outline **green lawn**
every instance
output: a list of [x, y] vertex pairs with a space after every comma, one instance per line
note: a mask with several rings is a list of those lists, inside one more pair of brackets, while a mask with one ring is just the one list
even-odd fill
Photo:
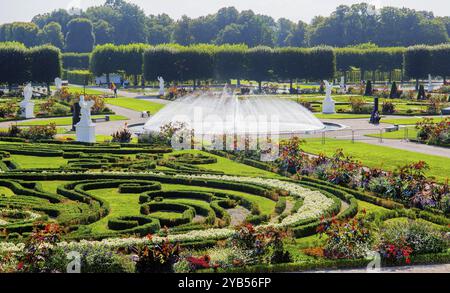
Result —
[[[52, 123], [54, 123], [58, 126], [63, 126], [72, 125], [72, 117], [65, 117], [61, 118], [54, 118], [42, 120], [38, 120], [21, 122], [18, 123], [19, 126], [29, 126], [44, 125], [48, 125]], [[124, 116], [118, 115], [109, 115], [111, 121], [117, 121], [128, 120], [128, 118]], [[106, 116], [104, 115], [95, 115], [91, 117], [94, 118], [103, 118]]]
[[408, 151], [387, 147], [357, 142], [353, 143], [349, 140], [327, 139], [325, 144], [321, 144], [321, 139], [317, 139], [306, 139], [307, 143], [302, 146], [305, 151], [311, 153], [316, 154], [323, 153], [329, 156], [333, 155], [336, 149], [342, 148], [345, 154], [353, 156], [355, 159], [360, 160], [365, 166], [381, 168], [389, 170], [394, 170], [396, 167], [405, 165], [406, 163], [415, 162], [422, 160], [428, 163], [431, 169], [426, 172], [427, 176], [432, 176], [440, 181], [444, 181], [448, 178], [450, 178], [450, 158], [429, 155]]
[[[418, 130], [413, 127], [410, 127], [406, 128], [402, 128], [398, 131], [386, 132], [382, 134], [382, 138], [385, 139], [405, 139], [406, 137], [409, 139], [416, 139], [417, 137]], [[378, 134], [368, 134], [365, 136], [370, 137], [379, 138], [381, 135], [377, 133]]]
[[15, 194], [12, 190], [6, 187], [0, 186], [0, 196], [4, 196], [9, 197], [16, 195]]
[[111, 217], [130, 216], [135, 216], [140, 214], [139, 194], [123, 194], [119, 193], [117, 188], [111, 188], [109, 189], [101, 189], [93, 190], [89, 191], [89, 193], [102, 199], [107, 201], [110, 206], [110, 213], [105, 217], [94, 223], [90, 225], [93, 233], [100, 233], [109, 232], [108, 225], [108, 221]]
[[109, 98], [105, 99], [105, 102], [112, 105], [121, 107], [133, 110], [142, 112], [143, 111], [150, 111], [151, 115], [156, 113], [164, 107], [164, 105], [162, 104], [157, 103], [145, 100], [138, 99], [132, 98], [122, 98], [118, 97], [120, 98]]
[[256, 177], [263, 177], [282, 178], [280, 175], [257, 168], [251, 166], [238, 163], [223, 157], [217, 156], [204, 152], [196, 150], [185, 150], [181, 151], [175, 151], [169, 154], [164, 155], [167, 157], [174, 154], [185, 153], [200, 153], [217, 158], [217, 163], [209, 164], [199, 165], [199, 167], [215, 171], [221, 171], [227, 174], [232, 175], [236, 175]]
[[[104, 92], [97, 90], [86, 88], [84, 91], [83, 87], [70, 86], [66, 87], [68, 88], [69, 93], [77, 93], [81, 94], [84, 93], [88, 95], [103, 95], [104, 93]], [[52, 86], [51, 89], [52, 90], [56, 90], [56, 87]], [[112, 95], [112, 92], [111, 93]]]
[[[399, 125], [414, 125], [418, 122], [422, 121], [425, 118], [419, 117], [411, 117], [413, 118], [395, 119], [384, 119], [380, 122], [385, 123]], [[437, 123], [442, 121], [444, 119], [441, 117], [433, 117], [434, 122], [436, 122]], [[447, 118], [450, 117], [449, 115]]]
[[65, 159], [61, 157], [39, 157], [35, 156], [15, 155], [11, 155], [11, 158], [20, 165], [20, 168], [28, 169], [31, 168], [58, 168], [67, 164], [68, 160]]
[[[96, 142], [99, 143], [109, 142], [112, 140], [112, 136], [108, 135], [96, 135]], [[75, 140], [76, 139], [76, 135], [74, 134], [66, 134], [68, 135], [64, 135], [58, 136], [59, 137], [57, 138], [64, 139], [70, 138]], [[132, 142], [134, 142], [138, 139], [133, 137]]]
[[322, 119], [369, 119], [371, 115], [363, 114], [321, 114], [317, 113], [319, 114], [314, 114], [317, 118]]
[[261, 212], [264, 214], [271, 215], [274, 210], [276, 203], [273, 201], [264, 197], [237, 191], [216, 189], [214, 188], [194, 186], [185, 185], [167, 184], [162, 184], [163, 190], [171, 191], [169, 190], [194, 190], [210, 192], [227, 192], [225, 193], [236, 195], [257, 204], [260, 208]]

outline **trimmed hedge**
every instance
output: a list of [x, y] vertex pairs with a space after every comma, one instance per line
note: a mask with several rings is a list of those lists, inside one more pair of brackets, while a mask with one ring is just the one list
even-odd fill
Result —
[[157, 232], [161, 229], [160, 223], [158, 219], [136, 216], [126, 216], [124, 217], [119, 217], [113, 218], [108, 220], [108, 228], [112, 230], [120, 231], [122, 235], [123, 234], [138, 234], [142, 236]]
[[85, 70], [89, 69], [90, 53], [63, 53], [62, 56], [63, 68], [65, 69], [72, 70], [76, 69], [80, 70]]

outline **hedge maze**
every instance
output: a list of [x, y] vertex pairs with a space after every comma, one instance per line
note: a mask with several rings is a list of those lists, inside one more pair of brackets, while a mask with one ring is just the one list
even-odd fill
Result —
[[[169, 149], [151, 146], [107, 145], [92, 145], [39, 143], [32, 146], [27, 144], [4, 143], [0, 145], [1, 166], [0, 185], [0, 241], [23, 241], [33, 230], [34, 226], [52, 222], [57, 223], [65, 229], [64, 238], [68, 240], [97, 240], [114, 237], [143, 237], [147, 235], [167, 231], [178, 235], [196, 230], [213, 229], [231, 229], [234, 223], [248, 222], [257, 225], [271, 225], [290, 228], [297, 238], [315, 234], [321, 217], [335, 215], [340, 219], [352, 218], [359, 212], [358, 199], [390, 209], [388, 213], [375, 216], [382, 220], [402, 216], [422, 218], [440, 225], [448, 225], [449, 219], [421, 211], [407, 212], [401, 204], [306, 177], [299, 180], [243, 177], [225, 175], [221, 172], [208, 170], [206, 165], [217, 163], [217, 157], [208, 153], [173, 152]], [[64, 166], [29, 169], [20, 168], [24, 157], [28, 160], [39, 158], [65, 160]]]

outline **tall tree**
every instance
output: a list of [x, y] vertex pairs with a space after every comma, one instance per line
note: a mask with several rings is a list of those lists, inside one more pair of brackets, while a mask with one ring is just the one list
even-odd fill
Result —
[[64, 36], [62, 32], [62, 29], [60, 24], [56, 22], [51, 22], [44, 26], [42, 30], [41, 37], [41, 42], [46, 44], [50, 44], [60, 49], [64, 48]]
[[93, 26], [95, 37], [95, 44], [100, 45], [108, 43], [114, 43], [114, 27], [106, 21], [104, 20], [99, 20], [93, 24]]
[[68, 25], [68, 32], [66, 38], [66, 51], [70, 52], [87, 53], [91, 52], [95, 43], [95, 39], [92, 22], [90, 20], [81, 18], [77, 18], [70, 21]]

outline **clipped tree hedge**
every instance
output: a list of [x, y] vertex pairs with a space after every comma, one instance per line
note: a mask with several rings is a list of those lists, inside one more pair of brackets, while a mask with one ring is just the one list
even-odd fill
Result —
[[8, 84], [11, 89], [13, 84], [20, 84], [26, 82], [28, 78], [28, 71], [27, 50], [24, 45], [17, 43], [0, 43], [0, 83]]
[[63, 55], [62, 53], [63, 68], [67, 70], [84, 70], [89, 69], [90, 55], [90, 53], [64, 53]]
[[52, 83], [56, 77], [61, 77], [62, 71], [62, 64], [61, 53], [59, 49], [55, 47], [47, 45], [43, 45], [45, 46], [35, 47], [29, 50], [28, 54], [29, 56], [30, 74], [32, 82], [46, 83], [49, 88], [51, 81]]
[[169, 81], [169, 82], [181, 80], [178, 72], [175, 65], [177, 62], [177, 57], [179, 50], [174, 47], [168, 46], [160, 46], [156, 47], [152, 47], [144, 52], [144, 76], [146, 80], [156, 80], [159, 76], [163, 77], [165, 81]]
[[262, 87], [262, 81], [268, 81], [273, 79], [274, 73], [274, 51], [269, 47], [259, 46], [248, 50], [246, 54], [247, 72], [247, 79], [258, 81], [260, 91]]
[[248, 47], [244, 45], [224, 45], [217, 48], [214, 57], [214, 69], [213, 75], [216, 80], [228, 81], [232, 79], [241, 79], [245, 78], [245, 73], [246, 69], [245, 64], [246, 56], [245, 54], [248, 49]]
[[404, 57], [404, 61], [405, 73], [408, 77], [413, 78], [417, 80], [417, 87], [418, 85], [418, 80], [427, 77], [431, 73], [432, 67], [432, 62], [431, 47], [427, 46], [414, 46], [408, 48], [405, 52]]

